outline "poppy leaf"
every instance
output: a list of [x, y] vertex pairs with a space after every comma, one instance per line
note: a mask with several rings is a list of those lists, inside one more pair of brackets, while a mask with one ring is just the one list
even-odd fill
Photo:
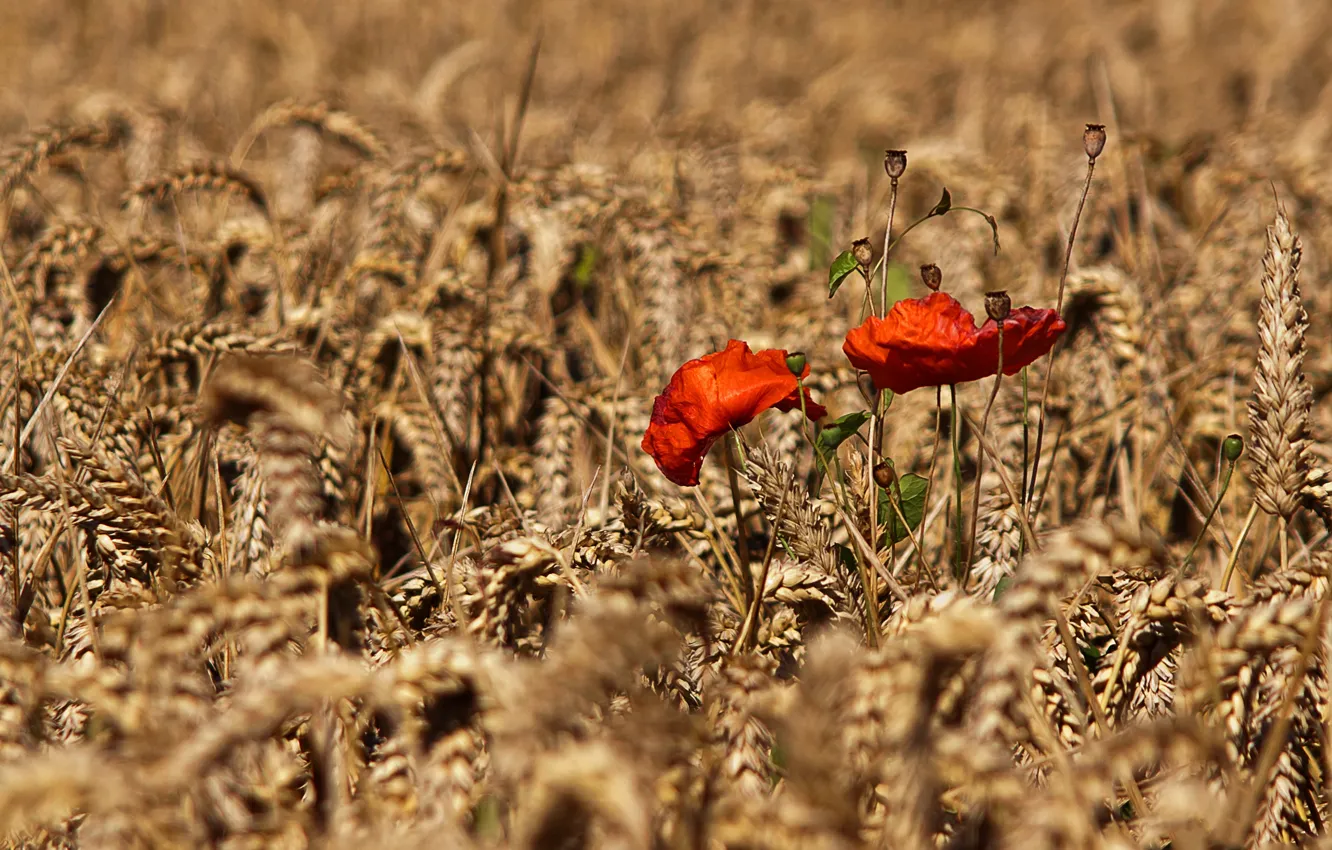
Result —
[[[908, 538], [908, 528], [914, 529], [918, 527], [923, 517], [925, 494], [928, 482], [924, 477], [911, 473], [898, 477], [891, 496], [887, 488], [879, 490], [879, 518], [885, 536], [894, 544]], [[894, 508], [891, 499], [896, 497], [900, 491], [900, 518]], [[902, 519], [906, 519], [906, 526], [902, 524]]]
[[831, 265], [829, 273], [829, 298], [831, 299], [851, 272], [856, 270], [858, 264], [852, 252], [848, 250], [838, 255]]
[[948, 190], [945, 186], [942, 191], [941, 199], [931, 211], [928, 216], [940, 216], [949, 212], [952, 207], [952, 199]]
[[843, 415], [822, 428], [815, 441], [816, 451], [816, 457], [821, 469], [826, 460], [833, 456], [840, 445], [856, 433], [870, 419], [870, 413], [866, 411], [857, 411]]

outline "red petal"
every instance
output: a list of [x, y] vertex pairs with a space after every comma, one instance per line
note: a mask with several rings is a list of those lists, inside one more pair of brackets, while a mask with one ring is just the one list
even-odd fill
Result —
[[[869, 372], [876, 385], [900, 394], [924, 386], [964, 383], [995, 374], [998, 369], [998, 326], [991, 320], [977, 330], [973, 317], [951, 296], [937, 291], [922, 299], [905, 299], [897, 303], [882, 320], [874, 316], [846, 335], [843, 350], [854, 367]], [[1012, 374], [1046, 353], [1066, 326], [1054, 311], [1025, 307], [1013, 311], [1004, 323], [1005, 374]]]
[[[789, 410], [800, 406], [797, 381], [786, 366], [787, 351], [767, 350], [753, 353], [745, 342], [730, 340], [725, 350], [686, 363], [674, 374], [665, 390], [655, 400], [650, 424], [641, 447], [653, 456], [659, 468], [671, 481], [686, 486], [696, 485], [704, 456], [714, 442], [728, 431], [743, 426], [767, 409]], [[806, 391], [806, 408], [811, 418], [821, 419], [827, 411], [811, 399]]]

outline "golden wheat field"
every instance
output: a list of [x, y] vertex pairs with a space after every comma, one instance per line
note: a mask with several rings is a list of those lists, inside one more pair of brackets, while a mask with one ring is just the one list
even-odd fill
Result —
[[1332, 11], [1323, 0], [835, 0], [438, 0], [35, 0], [0, 3], [0, 832], [5, 847], [156, 848], [1161, 848], [1329, 847], [1332, 460]]

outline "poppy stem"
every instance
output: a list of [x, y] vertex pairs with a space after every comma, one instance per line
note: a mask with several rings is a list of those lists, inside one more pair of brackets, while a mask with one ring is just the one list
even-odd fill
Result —
[[889, 259], [892, 246], [891, 235], [897, 201], [899, 182], [897, 177], [891, 178], [890, 190], [889, 209], [884, 241], [884, 251], [881, 260], [882, 267], [880, 316], [885, 315], [888, 309], [888, 273]]
[[[984, 448], [978, 448], [976, 480], [973, 495], [972, 519], [965, 565], [962, 581], [962, 588], [964, 592], [974, 557], [977, 531], [984, 458]], [[987, 434], [989, 417], [998, 394], [1003, 375], [1004, 333], [1004, 322], [1000, 321], [997, 325], [998, 329], [998, 348], [997, 369], [991, 393], [984, 411], [982, 419], [980, 440], [983, 444]]]
[[[1047, 358], [1038, 418], [1037, 433], [1030, 480], [1030, 491], [1022, 495], [1026, 504], [1020, 507], [1024, 512], [1035, 501], [1041, 450], [1045, 428], [1046, 408], [1053, 364], [1059, 350], [1059, 340], [1056, 340]], [[1096, 158], [1089, 155], [1084, 185], [1079, 200], [1066, 244], [1066, 251], [1057, 296], [1056, 313], [1061, 313], [1063, 298], [1078, 227], [1092, 183]]]
[[956, 510], [954, 533], [954, 578], [959, 584], [963, 583], [966, 572], [966, 566], [963, 562], [964, 539], [963, 534], [963, 488], [960, 446], [960, 421], [955, 384], [950, 384], [951, 415], [950, 422], [950, 437], [953, 455], [953, 470]]
[[794, 484], [794, 479], [783, 489], [777, 512], [774, 517], [772, 531], [763, 560], [757, 585], [742, 625], [741, 630], [731, 651], [732, 655], [745, 650], [760, 625], [761, 605], [771, 564], [775, 551], [775, 545], [778, 541], [780, 525], [784, 517], [789, 493]]
[[[865, 474], [869, 487], [868, 509], [870, 526], [869, 544], [877, 551], [879, 544], [879, 528], [878, 517], [879, 487], [874, 475], [877, 441], [875, 428], [879, 425], [878, 410], [878, 398], [871, 407], [870, 427]], [[879, 628], [877, 574], [872, 570], [861, 570], [867, 620], [872, 622], [876, 633]]]
[[[1023, 453], [1022, 464], [1022, 487], [1020, 494], [1024, 500], [1028, 489], [1028, 478], [1030, 457], [1029, 450], [1029, 367], [1024, 366], [1021, 373], [1022, 381], [1022, 449]], [[1022, 541], [1019, 540], [1019, 561], [1022, 554]], [[1017, 506], [1017, 510], [1022, 510], [1022, 506]]]
[[[732, 498], [737, 530], [740, 573], [744, 583], [744, 593], [743, 600], [746, 605], [751, 604], [754, 592], [748, 535], [742, 509], [742, 503], [738, 477], [736, 456], [732, 441], [727, 438], [724, 442], [724, 457]], [[733, 432], [734, 439], [738, 442], [739, 434]]]
[[1209, 528], [1219, 509], [1228, 489], [1237, 462], [1226, 459], [1227, 465], [1223, 472], [1217, 495], [1204, 521], [1203, 525], [1190, 549], [1181, 563], [1181, 571], [1187, 570], [1191, 566], [1195, 552], [1206, 535]]
[[[930, 498], [936, 474], [942, 430], [942, 386], [936, 386], [936, 424], [930, 464], [923, 504], [928, 508], [930, 504]], [[920, 535], [923, 542], [927, 532], [928, 518], [922, 517]]]

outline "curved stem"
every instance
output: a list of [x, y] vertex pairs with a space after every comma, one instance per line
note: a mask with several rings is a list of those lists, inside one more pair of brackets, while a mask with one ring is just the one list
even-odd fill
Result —
[[1235, 466], [1234, 462], [1227, 461], [1228, 465], [1224, 473], [1214, 502], [1205, 519], [1202, 527], [1181, 565], [1181, 570], [1186, 570], [1192, 564], [1193, 556], [1204, 538], [1225, 496], [1232, 478]]
[[[936, 473], [942, 429], [942, 386], [937, 386], [936, 391], [936, 424], [930, 464], [924, 497], [924, 504], [928, 507], [930, 503], [930, 498]], [[922, 520], [921, 538], [924, 538], [926, 530], [924, 526], [929, 520]]]
[[[1056, 341], [1046, 360], [1046, 368], [1044, 376], [1030, 486], [1032, 492], [1023, 495], [1028, 506], [1034, 501], [1040, 463], [1040, 454], [1045, 429], [1046, 409], [1053, 363], [1059, 350], [1059, 340]], [[1056, 308], [1056, 313], [1062, 312], [1062, 302], [1078, 227], [1094, 175], [1095, 159], [1088, 156], [1088, 164], [1084, 183], [1066, 245], [1066, 251], [1059, 285]]]
[[[962, 579], [962, 588], [965, 592], [968, 577], [974, 555], [979, 512], [979, 506], [983, 468], [984, 450], [978, 450], [976, 478], [974, 488], [971, 530], [968, 540], [967, 552]], [[1004, 322], [1000, 320], [997, 324], [998, 330], [998, 364], [993, 387], [983, 414], [980, 438], [982, 442], [986, 439], [989, 418], [1000, 387], [1003, 375], [1004, 331]]]
[[960, 423], [955, 385], [950, 385], [951, 415], [950, 425], [953, 456], [953, 467], [956, 515], [954, 525], [954, 578], [960, 584], [964, 582], [965, 566], [962, 560], [964, 543], [963, 536], [963, 492], [960, 445]]
[[[751, 602], [754, 592], [748, 535], [744, 519], [734, 449], [731, 439], [724, 439], [725, 449], [724, 458], [732, 497], [738, 536], [738, 559], [740, 563], [740, 574], [745, 583], [743, 601], [747, 604]], [[738, 433], [734, 436], [738, 440]]]

